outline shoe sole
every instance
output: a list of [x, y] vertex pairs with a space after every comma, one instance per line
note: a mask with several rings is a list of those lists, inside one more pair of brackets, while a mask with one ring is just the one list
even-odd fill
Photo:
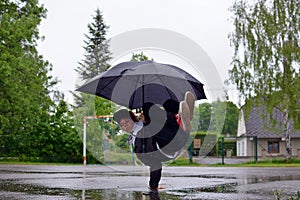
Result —
[[190, 119], [190, 113], [188, 104], [184, 101], [181, 101], [179, 107], [179, 115], [181, 118], [183, 126], [184, 131], [186, 131], [190, 132], [191, 128]]
[[190, 120], [192, 120], [194, 113], [195, 95], [194, 97], [194, 94], [191, 92], [189, 91], [185, 93], [185, 101], [187, 104], [189, 108], [190, 114]]

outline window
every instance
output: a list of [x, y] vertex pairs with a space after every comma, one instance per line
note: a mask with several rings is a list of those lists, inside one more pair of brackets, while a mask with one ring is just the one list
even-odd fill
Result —
[[279, 141], [269, 141], [268, 144], [268, 153], [279, 153]]

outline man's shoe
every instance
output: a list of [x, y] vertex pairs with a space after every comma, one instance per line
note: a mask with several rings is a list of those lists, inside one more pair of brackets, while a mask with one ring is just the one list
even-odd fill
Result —
[[181, 101], [179, 107], [179, 113], [178, 113], [181, 119], [182, 124], [183, 126], [183, 130], [189, 132], [190, 132], [191, 128], [190, 119], [190, 112], [189, 107], [186, 101]]
[[195, 97], [193, 93], [189, 91], [188, 90], [185, 94], [185, 101], [187, 104], [189, 108], [190, 116], [190, 120], [192, 120], [194, 113], [194, 107], [195, 101]]

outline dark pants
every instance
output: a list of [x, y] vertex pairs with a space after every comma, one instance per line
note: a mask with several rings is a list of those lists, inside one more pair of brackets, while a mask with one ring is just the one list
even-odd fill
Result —
[[150, 165], [150, 178], [149, 185], [151, 189], [156, 189], [158, 187], [161, 177], [162, 170], [162, 166], [158, 167], [159, 166], [155, 166], [154, 170], [153, 168], [152, 170]]
[[[134, 150], [138, 157], [145, 165], [150, 166], [150, 177], [149, 186], [154, 189], [158, 187], [158, 184], [161, 178], [162, 162], [168, 161], [175, 158], [169, 158], [163, 154], [174, 155], [178, 151], [182, 150], [182, 149], [186, 144], [189, 138], [189, 133], [182, 130], [177, 123], [176, 118], [174, 112], [166, 112], [157, 106], [153, 106], [143, 110], [146, 120], [143, 128], [137, 135], [135, 142], [135, 148]], [[160, 152], [163, 150], [164, 154]], [[159, 146], [159, 151], [157, 146]]]

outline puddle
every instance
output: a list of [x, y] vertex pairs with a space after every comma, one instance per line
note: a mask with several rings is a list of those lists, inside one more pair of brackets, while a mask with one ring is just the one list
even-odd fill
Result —
[[[182, 176], [173, 176], [178, 171], [171, 171], [172, 173], [166, 173], [163, 177], [163, 182], [167, 187], [157, 193], [143, 194], [143, 186], [147, 183], [148, 175], [144, 170], [120, 171], [112, 171], [102, 167], [94, 168], [69, 168], [65, 171], [62, 169], [47, 167], [48, 171], [46, 169], [38, 170], [39, 168], [29, 171], [20, 170], [12, 171], [8, 167], [2, 170], [0, 185], [0, 199], [33, 200], [41, 200], [45, 199], [49, 200], [71, 200], [75, 199], [88, 200], [117, 200], [121, 199], [136, 200], [144, 200], [165, 199], [169, 200], [188, 199], [212, 199], [239, 200], [243, 199], [252, 200], [264, 200], [268, 199], [273, 200], [277, 198], [273, 194], [278, 191], [277, 195], [281, 195], [282, 199], [291, 199], [290, 197], [297, 199], [297, 193], [300, 189], [300, 174], [298, 169], [279, 169], [275, 172], [270, 170], [262, 172], [263, 168], [249, 174], [246, 168], [244, 173], [239, 172], [235, 172], [233, 167], [229, 173], [205, 175], [205, 168], [201, 169], [201, 174]], [[182, 168], [178, 170], [182, 173]]]
[[[199, 198], [199, 194], [205, 194], [206, 198], [208, 196], [207, 194], [210, 194], [211, 198], [214, 194], [227, 194], [238, 193], [238, 191], [234, 188], [239, 184], [235, 183], [232, 183], [228, 184], [223, 184], [215, 186], [208, 187], [194, 188], [185, 189], [169, 191], [165, 193], [169, 194], [174, 195], [178, 197], [190, 197], [187, 199], [193, 199], [192, 196]], [[219, 197], [217, 197], [213, 199], [219, 199]]]
[[265, 183], [279, 181], [287, 181], [300, 180], [300, 175], [286, 175], [284, 176], [261, 176], [246, 178], [244, 179], [244, 183], [242, 184], [250, 184], [261, 183]]
[[28, 184], [22, 184], [14, 183], [16, 182], [9, 180], [11, 181], [1, 181], [0, 185], [0, 189], [1, 191], [5, 191], [13, 193], [25, 193], [31, 195], [39, 195], [43, 194], [48, 195], [59, 196], [68, 194], [67, 190], [64, 189], [48, 188], [40, 186]]
[[149, 200], [160, 199], [167, 199], [171, 200], [180, 199], [178, 195], [163, 193], [165, 192], [159, 193], [151, 193], [148, 195], [144, 195], [143, 192], [125, 191], [112, 189], [102, 190], [75, 190], [55, 188], [48, 188], [35, 185], [16, 184], [12, 181], [2, 181], [0, 184], [0, 199], [16, 199], [21, 200], [44, 199], [59, 199], [70, 200], [74, 199], [91, 200], [107, 200], [105, 199], [114, 200], [127, 199], [132, 200], [151, 199]]
[[150, 193], [149, 195], [145, 195], [140, 191], [128, 191], [112, 189], [100, 190], [77, 190], [54, 188], [48, 188], [36, 185], [24, 184], [19, 184], [14, 181], [2, 181], [0, 184], [0, 193], [1, 199], [68, 199], [97, 200], [97, 199], [101, 200], [106, 199], [113, 200], [126, 199], [135, 200], [148, 199], [152, 200], [157, 199], [165, 199], [172, 200], [185, 199], [189, 197], [190, 195], [207, 192], [210, 193], [234, 193], [237, 191], [233, 188], [237, 185], [235, 184], [229, 184], [219, 185], [215, 187], [209, 187], [188, 189], [164, 191], [157, 193]]
[[173, 190], [163, 190], [157, 193], [150, 193], [149, 195], [145, 195], [140, 191], [129, 191], [113, 189], [105, 189], [97, 190], [99, 189], [89, 190], [78, 190], [55, 188], [49, 188], [36, 185], [24, 184], [19, 184], [14, 181], [1, 181], [0, 186], [0, 199], [16, 199], [20, 200], [45, 199], [59, 199], [70, 200], [74, 199], [89, 200], [107, 200], [105, 199], [114, 200], [124, 199], [135, 200], [151, 200], [166, 199], [170, 200], [189, 199], [226, 199], [230, 200], [251, 199], [255, 200], [262, 199], [275, 199], [275, 195], [266, 192], [264, 193], [253, 194], [249, 193], [239, 193], [236, 189], [236, 185], [237, 187], [239, 183], [223, 184], [211, 187], [191, 188], [187, 189]]

